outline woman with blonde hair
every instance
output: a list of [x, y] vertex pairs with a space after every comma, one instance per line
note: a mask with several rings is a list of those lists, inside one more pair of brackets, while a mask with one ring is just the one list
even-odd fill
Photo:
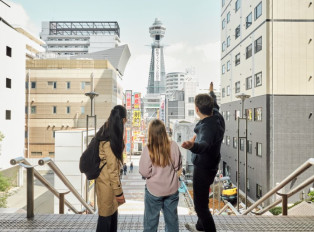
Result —
[[179, 227], [177, 209], [179, 198], [178, 188], [180, 184], [178, 178], [177, 173], [181, 168], [182, 163], [181, 160], [181, 154], [178, 145], [174, 142], [169, 140], [163, 121], [156, 119], [150, 122], [148, 130], [148, 143], [145, 147], [140, 158], [139, 169], [140, 174], [146, 179], [145, 193], [144, 232], [152, 231], [153, 232], [157, 231], [158, 227], [160, 212], [162, 210], [164, 215], [165, 223], [165, 230], [171, 232], [175, 232], [179, 231]]

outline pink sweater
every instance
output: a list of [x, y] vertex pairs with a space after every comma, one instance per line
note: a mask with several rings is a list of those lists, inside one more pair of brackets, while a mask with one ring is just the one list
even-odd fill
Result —
[[166, 196], [174, 194], [178, 189], [180, 184], [176, 172], [182, 167], [181, 154], [178, 145], [172, 141], [171, 144], [171, 157], [173, 165], [171, 164], [163, 168], [163, 167], [152, 165], [152, 163], [149, 154], [148, 148], [146, 145], [142, 153], [139, 164], [139, 171], [142, 176], [146, 178], [146, 185], [149, 192], [153, 195], [158, 197], [162, 196]]

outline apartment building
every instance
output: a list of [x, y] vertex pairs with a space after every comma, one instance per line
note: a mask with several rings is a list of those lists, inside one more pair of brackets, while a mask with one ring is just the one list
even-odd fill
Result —
[[[249, 1], [239, 0], [221, 0], [221, 110], [226, 122], [226, 131], [221, 150], [222, 158], [221, 165], [224, 175], [230, 175], [233, 183], [237, 184], [237, 146], [240, 146], [239, 188], [244, 192], [245, 186], [245, 149], [248, 153], [248, 173], [247, 186], [248, 196], [254, 200], [258, 199], [286, 177], [313, 155], [314, 145], [314, 119], [310, 116], [314, 109], [314, 41], [314, 8], [312, 1], [302, 0], [253, 0]], [[237, 95], [243, 94], [251, 96], [244, 101], [244, 114], [248, 121], [247, 145], [243, 139], [238, 140], [237, 135], [238, 124], [237, 118], [242, 115], [242, 105]], [[292, 184], [283, 190], [288, 192], [290, 188], [297, 185], [310, 176], [309, 171], [301, 176]], [[240, 137], [245, 135], [244, 127], [240, 123]], [[303, 191], [308, 192], [309, 187]]]
[[180, 72], [170, 72], [172, 73], [167, 73], [166, 78], [166, 94], [169, 99], [173, 93], [178, 90], [182, 90], [183, 88], [183, 84], [185, 80], [185, 75], [187, 74]]

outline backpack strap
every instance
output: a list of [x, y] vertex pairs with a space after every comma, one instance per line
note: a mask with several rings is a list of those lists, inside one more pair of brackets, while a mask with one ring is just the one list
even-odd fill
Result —
[[101, 172], [104, 167], [107, 163], [106, 161], [102, 166], [101, 165], [100, 172]]

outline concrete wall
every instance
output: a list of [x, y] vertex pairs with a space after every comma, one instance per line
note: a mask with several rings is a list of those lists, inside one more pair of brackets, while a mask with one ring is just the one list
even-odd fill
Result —
[[[0, 108], [0, 130], [4, 136], [4, 138], [0, 143], [0, 169], [6, 169], [11, 167], [9, 160], [24, 155], [24, 130], [25, 126], [24, 117], [25, 91], [25, 59], [26, 47], [24, 37], [8, 25], [1, 21], [0, 22], [0, 30], [1, 34], [0, 43], [0, 62], [1, 66], [0, 77], [0, 97], [1, 101]], [[10, 13], [10, 9], [0, 2], [0, 14], [2, 17]], [[6, 55], [6, 47], [8, 46], [12, 49], [12, 53], [11, 57]], [[11, 88], [6, 88], [6, 80], [7, 78], [11, 79]], [[6, 112], [7, 110], [11, 111], [11, 118], [6, 120]]]

